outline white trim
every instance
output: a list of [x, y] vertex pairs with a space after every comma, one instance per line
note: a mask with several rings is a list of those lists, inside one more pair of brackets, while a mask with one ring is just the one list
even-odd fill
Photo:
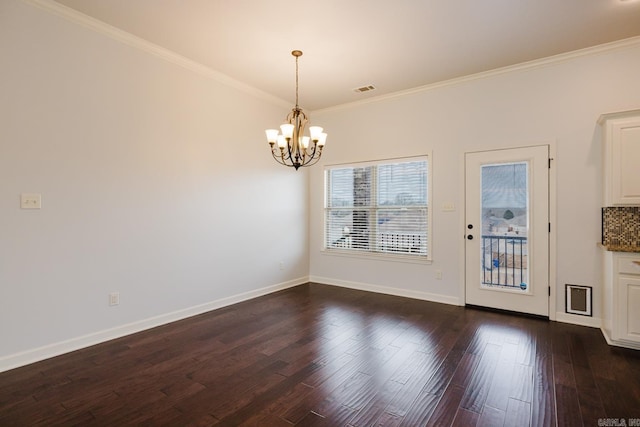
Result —
[[458, 250], [459, 272], [459, 280], [458, 287], [460, 304], [464, 306], [466, 303], [466, 245], [465, 232], [467, 224], [466, 223], [466, 152], [463, 150], [460, 154], [459, 167], [459, 189], [458, 193], [462, 199], [458, 201], [458, 205], [462, 207], [459, 214], [459, 230], [463, 230], [458, 234], [455, 235], [459, 238]]
[[318, 283], [328, 285], [377, 293], [409, 298], [451, 305], [460, 305], [460, 301], [457, 297], [411, 290], [389, 287], [358, 282], [348, 281], [317, 276], [311, 276], [309, 280], [314, 283]]
[[351, 168], [361, 167], [385, 165], [392, 163], [410, 162], [424, 160], [430, 161], [432, 154], [432, 150], [430, 150], [421, 154], [397, 157], [384, 158], [372, 160], [362, 160], [347, 162], [325, 164], [323, 167], [325, 171], [334, 168], [346, 168], [353, 167]]
[[323, 247], [319, 250], [321, 255], [328, 256], [347, 257], [379, 261], [400, 262], [416, 264], [431, 265], [433, 260], [427, 256], [423, 255], [400, 254], [396, 254], [381, 252], [349, 250], [344, 250], [333, 248], [328, 249]]
[[623, 343], [619, 341], [615, 341], [611, 339], [607, 333], [605, 328], [601, 327], [601, 331], [608, 345], [614, 346], [634, 349], [636, 350], [640, 350], [640, 343], [635, 343], [626, 341]]
[[118, 338], [184, 319], [244, 301], [303, 284], [309, 282], [309, 277], [302, 277], [274, 285], [234, 295], [191, 307], [160, 315], [101, 331], [25, 351], [0, 358], [0, 372], [5, 371], [40, 361], [84, 348]]
[[282, 99], [237, 80], [229, 76], [153, 43], [94, 18], [51, 0], [22, 0], [23, 2], [47, 11], [57, 16], [84, 27], [122, 43], [204, 76], [225, 85], [239, 90], [276, 105], [291, 108], [290, 104]]
[[549, 221], [551, 225], [551, 231], [549, 237], [549, 284], [550, 288], [549, 311], [549, 319], [554, 321], [557, 320], [557, 247], [557, 226], [558, 222], [557, 217], [557, 153], [556, 140], [548, 142], [549, 150], [549, 157], [551, 160], [551, 166], [549, 170], [549, 183], [548, 195]]
[[388, 100], [451, 86], [497, 76], [512, 72], [530, 70], [563, 62], [582, 57], [596, 55], [630, 47], [640, 46], [640, 36], [636, 36], [625, 39], [581, 49], [521, 63], [451, 79], [433, 83], [405, 90], [347, 103], [331, 107], [315, 110], [312, 111], [317, 114], [336, 111]]
[[577, 325], [590, 327], [595, 328], [601, 328], [602, 324], [602, 319], [600, 318], [579, 315], [575, 315], [563, 312], [555, 312], [557, 322], [566, 323]]

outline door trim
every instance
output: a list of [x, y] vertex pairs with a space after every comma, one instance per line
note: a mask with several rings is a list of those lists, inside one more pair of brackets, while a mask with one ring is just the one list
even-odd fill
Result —
[[461, 152], [459, 158], [459, 192], [462, 198], [461, 203], [462, 207], [459, 211], [459, 225], [457, 237], [459, 241], [459, 299], [461, 307], [466, 305], [466, 291], [465, 287], [466, 279], [466, 258], [464, 232], [466, 226], [465, 219], [466, 206], [465, 173], [465, 154], [469, 153], [489, 151], [506, 150], [539, 146], [548, 146], [550, 159], [549, 182], [549, 219], [551, 226], [551, 230], [549, 234], [549, 285], [550, 289], [549, 306], [549, 320], [553, 321], [557, 319], [557, 198], [557, 152], [555, 139], [518, 146], [498, 147], [486, 147]]

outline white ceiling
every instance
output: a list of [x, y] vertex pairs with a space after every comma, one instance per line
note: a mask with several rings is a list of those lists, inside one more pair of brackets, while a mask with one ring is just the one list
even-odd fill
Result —
[[[404, 90], [640, 35], [640, 1], [626, 0], [271, 0], [55, 0], [60, 3], [181, 55], [277, 97], [292, 102], [295, 95], [295, 61], [289, 52], [298, 48], [305, 53], [300, 59], [300, 106], [310, 111]], [[372, 84], [377, 90], [358, 94], [352, 89]]]

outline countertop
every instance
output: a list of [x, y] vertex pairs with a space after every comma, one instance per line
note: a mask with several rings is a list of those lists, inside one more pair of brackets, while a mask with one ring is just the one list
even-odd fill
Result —
[[640, 253], [640, 246], [620, 245], [614, 245], [611, 244], [607, 245], [602, 245], [603, 248], [608, 251], [617, 252], [625, 252]]

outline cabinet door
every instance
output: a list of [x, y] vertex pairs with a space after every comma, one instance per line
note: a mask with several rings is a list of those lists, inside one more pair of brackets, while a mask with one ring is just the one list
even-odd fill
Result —
[[615, 205], [636, 205], [640, 204], [640, 154], [640, 117], [623, 119], [613, 121], [611, 128], [612, 158], [611, 170], [612, 198], [611, 202]]
[[618, 326], [617, 331], [620, 339], [640, 343], [640, 276], [627, 276], [619, 275], [617, 284], [618, 288]]

